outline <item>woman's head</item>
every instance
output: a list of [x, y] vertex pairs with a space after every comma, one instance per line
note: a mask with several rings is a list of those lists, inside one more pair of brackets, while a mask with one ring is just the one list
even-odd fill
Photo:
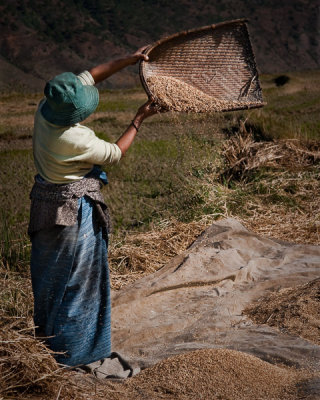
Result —
[[46, 85], [44, 91], [46, 98], [45, 102], [41, 109], [41, 112], [44, 118], [51, 123], [60, 126], [69, 126], [84, 120], [92, 113], [94, 112], [99, 102], [99, 92], [95, 86], [83, 85], [78, 77], [74, 74], [70, 72], [65, 72], [50, 80]]

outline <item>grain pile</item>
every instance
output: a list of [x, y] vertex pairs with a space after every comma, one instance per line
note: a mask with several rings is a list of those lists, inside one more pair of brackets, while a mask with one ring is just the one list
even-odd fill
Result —
[[220, 100], [209, 95], [200, 90], [195, 87], [175, 78], [167, 76], [155, 75], [150, 77], [146, 80], [150, 90], [154, 97], [157, 104], [161, 107], [166, 110], [189, 112], [211, 112], [224, 111], [236, 109], [245, 105], [249, 108], [254, 106], [257, 104], [243, 99], [240, 101]]
[[319, 333], [320, 327], [320, 277], [304, 285], [301, 285], [295, 288], [286, 288], [261, 299], [255, 304], [245, 310], [245, 313], [257, 323], [262, 324], [266, 324], [280, 328], [294, 335], [298, 335], [319, 345], [320, 345], [320, 337]]
[[170, 399], [180, 400], [201, 399], [208, 399], [212, 400], [219, 399], [241, 400], [266, 399], [297, 399], [296, 383], [304, 378], [295, 371], [273, 365], [248, 354], [228, 349], [203, 349], [175, 356], [163, 361], [148, 369], [144, 370], [138, 375], [125, 383], [132, 395], [127, 398]]

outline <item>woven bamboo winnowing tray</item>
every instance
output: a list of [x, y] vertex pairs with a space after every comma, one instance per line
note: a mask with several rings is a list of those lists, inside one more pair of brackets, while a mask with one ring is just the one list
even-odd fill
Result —
[[[205, 99], [212, 98], [215, 105], [213, 111], [229, 111], [259, 107], [264, 105], [254, 56], [246, 24], [247, 20], [242, 19], [222, 23], [176, 34], [158, 41], [147, 49], [145, 53], [150, 57], [148, 62], [140, 61], [140, 76], [142, 84], [148, 95], [155, 98], [156, 103], [162, 104], [149, 81], [161, 78], [165, 83], [166, 78], [171, 82], [182, 83], [186, 88], [192, 87], [188, 91], [192, 97], [192, 88], [199, 95], [203, 94]], [[170, 109], [180, 111], [182, 109], [171, 105]], [[199, 108], [198, 112], [208, 111], [207, 107]]]

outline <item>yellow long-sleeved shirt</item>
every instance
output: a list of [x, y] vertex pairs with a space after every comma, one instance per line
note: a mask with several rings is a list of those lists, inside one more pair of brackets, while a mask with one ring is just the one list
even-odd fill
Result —
[[[82, 179], [89, 172], [90, 172], [95, 164], [101, 165], [118, 162], [122, 155], [119, 147], [115, 144], [99, 139], [91, 129], [78, 123], [69, 127], [63, 127], [52, 124], [43, 118], [41, 112], [41, 108], [44, 103], [45, 99], [40, 102], [35, 117], [33, 139], [33, 147], [34, 161], [37, 171], [43, 178], [49, 182], [59, 184], [67, 183]], [[95, 84], [90, 74], [87, 72], [78, 75], [83, 84]]]

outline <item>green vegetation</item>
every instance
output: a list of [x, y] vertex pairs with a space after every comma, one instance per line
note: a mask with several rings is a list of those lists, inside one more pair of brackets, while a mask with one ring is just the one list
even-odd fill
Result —
[[304, 73], [287, 74], [289, 81], [282, 86], [276, 86], [274, 76], [264, 76], [264, 82], [265, 86], [264, 91], [264, 96], [268, 104], [261, 110], [254, 110], [249, 115], [249, 121], [266, 136], [279, 139], [283, 138], [320, 139], [320, 118], [319, 109], [320, 105], [319, 90], [320, 77], [318, 71]]

